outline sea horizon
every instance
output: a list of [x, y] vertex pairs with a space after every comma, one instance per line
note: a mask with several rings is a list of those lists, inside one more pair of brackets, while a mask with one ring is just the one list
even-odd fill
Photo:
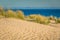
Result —
[[[46, 16], [51, 16], [52, 15], [53, 16], [60, 17], [60, 9], [19, 9], [21, 8], [17, 9], [13, 8], [15, 9], [10, 9], [14, 11], [20, 10], [23, 11], [25, 15], [36, 14], [40, 14]], [[4, 9], [7, 10], [9, 9]]]

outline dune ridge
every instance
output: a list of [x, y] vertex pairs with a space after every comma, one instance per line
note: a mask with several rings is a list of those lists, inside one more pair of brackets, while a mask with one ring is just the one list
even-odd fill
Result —
[[60, 40], [60, 29], [58, 28], [46, 25], [36, 23], [32, 22], [30, 22], [18, 19], [10, 18], [1, 18], [0, 21], [0, 40]]

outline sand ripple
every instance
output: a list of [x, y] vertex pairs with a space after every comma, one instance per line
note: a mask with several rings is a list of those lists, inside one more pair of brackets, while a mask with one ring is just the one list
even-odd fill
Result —
[[60, 40], [60, 32], [59, 28], [54, 27], [46, 25], [36, 23], [24, 21], [22, 20], [10, 18], [4, 18], [0, 19], [0, 40]]

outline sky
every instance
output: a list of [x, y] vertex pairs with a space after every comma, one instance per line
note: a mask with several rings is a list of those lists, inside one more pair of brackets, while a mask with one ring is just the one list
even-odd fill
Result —
[[60, 0], [0, 0], [0, 7], [9, 8], [56, 8], [60, 9]]

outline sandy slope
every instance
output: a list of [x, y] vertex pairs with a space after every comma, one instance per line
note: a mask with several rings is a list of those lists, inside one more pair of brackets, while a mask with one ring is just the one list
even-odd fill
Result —
[[1, 19], [0, 20], [0, 40], [60, 40], [60, 29], [59, 28], [46, 25], [36, 23], [24, 21], [19, 19], [7, 18], [3, 18]]

